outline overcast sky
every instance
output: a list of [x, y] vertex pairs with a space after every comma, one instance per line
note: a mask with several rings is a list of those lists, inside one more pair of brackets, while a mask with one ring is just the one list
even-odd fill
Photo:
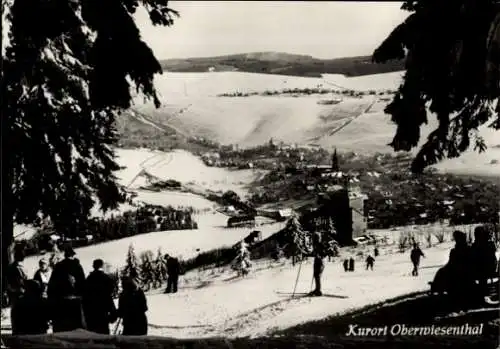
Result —
[[202, 57], [238, 53], [272, 51], [310, 55], [319, 58], [331, 58], [364, 55], [370, 55], [380, 42], [400, 23], [408, 16], [408, 12], [400, 10], [401, 2], [344, 2], [230, 1], [170, 1], [168, 6], [180, 12], [180, 16], [172, 27], [152, 27], [145, 11], [140, 11], [135, 15], [144, 39], [154, 51], [158, 59], [173, 58]]

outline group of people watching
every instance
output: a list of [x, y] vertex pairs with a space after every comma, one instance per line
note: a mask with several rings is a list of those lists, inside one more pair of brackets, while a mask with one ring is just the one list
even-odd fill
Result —
[[477, 226], [474, 231], [474, 242], [470, 245], [467, 240], [467, 235], [463, 232], [458, 230], [453, 232], [453, 237], [455, 245], [450, 252], [447, 264], [438, 271], [431, 285], [434, 292], [447, 292], [455, 304], [467, 307], [470, 303], [488, 296], [489, 292], [489, 286], [488, 281], [498, 276], [500, 271], [496, 254], [496, 246], [490, 235], [490, 232], [484, 226]]
[[70, 247], [64, 251], [64, 259], [56, 264], [52, 271], [44, 258], [39, 263], [39, 268], [32, 279], [28, 278], [23, 268], [24, 251], [18, 250], [14, 255], [15, 260], [9, 267], [6, 280], [7, 290], [11, 305], [11, 315], [12, 331], [13, 335], [32, 334], [42, 334], [47, 333], [51, 322], [53, 332], [62, 332], [83, 329], [102, 334], [110, 334], [110, 325], [121, 318], [123, 327], [122, 335], [146, 335], [148, 327], [146, 313], [148, 309], [145, 295], [134, 278], [122, 277], [122, 290], [116, 307], [113, 297], [115, 287], [115, 283], [111, 277], [103, 271], [104, 263], [100, 258], [93, 261], [93, 271], [86, 277], [80, 262], [75, 256], [75, 251]]

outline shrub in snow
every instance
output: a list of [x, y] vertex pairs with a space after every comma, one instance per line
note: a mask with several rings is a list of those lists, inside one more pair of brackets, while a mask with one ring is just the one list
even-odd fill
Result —
[[427, 233], [426, 238], [427, 244], [430, 249], [432, 246], [432, 235], [429, 233]]
[[410, 242], [410, 240], [409, 235], [405, 233], [401, 233], [399, 236], [398, 241], [398, 245], [399, 251], [400, 253], [404, 253], [409, 246]]
[[443, 231], [435, 233], [434, 234], [438, 242], [439, 243], [443, 243], [445, 240], [445, 232]]

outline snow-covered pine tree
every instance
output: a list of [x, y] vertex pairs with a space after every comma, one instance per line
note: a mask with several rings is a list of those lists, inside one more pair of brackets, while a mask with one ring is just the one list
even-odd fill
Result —
[[120, 273], [118, 269], [115, 270], [109, 273], [109, 275], [112, 281], [113, 289], [112, 294], [113, 298], [117, 298], [119, 295], [121, 291]]
[[157, 251], [157, 255], [155, 260], [154, 263], [155, 279], [153, 288], [158, 288], [162, 286], [163, 282], [166, 280], [167, 270], [166, 259], [165, 261], [164, 255], [160, 247], [159, 247]]
[[238, 275], [239, 276], [243, 276], [247, 275], [251, 266], [250, 258], [250, 254], [247, 248], [246, 244], [243, 239], [240, 243], [236, 258], [233, 261], [232, 265], [232, 269], [237, 271]]
[[169, 26], [173, 24], [173, 15], [178, 14], [168, 7], [168, 1], [40, 1], [2, 1], [2, 45], [2, 118], [0, 156], [2, 160], [2, 197], [9, 205], [2, 205], [2, 277], [12, 259], [12, 246], [14, 242], [14, 224], [30, 224], [40, 216], [50, 217], [56, 230], [70, 237], [78, 236], [82, 225], [90, 216], [92, 208], [98, 201], [102, 210], [114, 209], [124, 199], [115, 172], [120, 169], [115, 159], [114, 146], [118, 139], [115, 121], [123, 111], [129, 108], [134, 97], [132, 91], [154, 101], [156, 108], [161, 104], [154, 87], [154, 75], [163, 71], [152, 51], [142, 39], [133, 15], [139, 6], [145, 9], [151, 22], [156, 25]]
[[153, 261], [154, 257], [152, 251], [148, 250], [141, 253], [140, 258], [140, 274], [142, 282], [143, 287], [146, 292], [154, 288], [155, 278], [155, 271]]
[[131, 245], [130, 243], [129, 248], [127, 253], [126, 264], [121, 274], [122, 277], [130, 277], [135, 279], [138, 280], [140, 279], [140, 268], [137, 256], [136, 256], [134, 248], [132, 244]]
[[299, 221], [297, 216], [293, 216], [287, 223], [285, 229], [285, 233], [288, 244], [287, 246], [288, 254], [292, 256], [292, 264], [294, 265], [298, 258], [311, 253], [312, 249], [311, 239], [308, 233], [302, 227]]

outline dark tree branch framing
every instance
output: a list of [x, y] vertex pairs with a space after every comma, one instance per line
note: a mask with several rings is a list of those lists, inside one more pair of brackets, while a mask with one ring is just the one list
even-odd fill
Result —
[[480, 152], [486, 150], [486, 145], [478, 133], [479, 127], [483, 125], [500, 130], [500, 105], [498, 101], [500, 94], [500, 5], [494, 0], [464, 0], [450, 1], [421, 0], [417, 1], [406, 1], [401, 8], [413, 12], [403, 23], [399, 25], [375, 51], [373, 57], [374, 62], [384, 62], [394, 59], [406, 58], [406, 72], [403, 82], [391, 103], [387, 106], [386, 111], [397, 125], [397, 130], [391, 145], [395, 151], [408, 151], [417, 146], [420, 139], [420, 128], [427, 120], [427, 109], [437, 117], [438, 127], [429, 136], [427, 141], [420, 149], [412, 165], [413, 172], [421, 172], [426, 166], [434, 164], [443, 159], [457, 157], [471, 146]]
[[9, 29], [9, 44], [3, 58], [2, 77], [2, 250], [4, 267], [8, 253], [7, 247], [13, 242], [13, 223], [33, 223], [39, 215], [50, 217], [56, 229], [68, 235], [76, 234], [71, 227], [88, 218], [96, 198], [104, 211], [115, 207], [125, 199], [123, 193], [113, 172], [119, 169], [111, 146], [118, 140], [114, 122], [117, 116], [132, 103], [131, 86], [159, 106], [159, 101], [153, 83], [154, 74], [162, 74], [162, 69], [152, 51], [142, 40], [132, 15], [139, 6], [145, 7], [154, 25], [171, 26], [177, 13], [169, 8], [166, 0], [81, 0], [63, 1], [15, 0], [2, 3], [2, 9], [8, 12]]

